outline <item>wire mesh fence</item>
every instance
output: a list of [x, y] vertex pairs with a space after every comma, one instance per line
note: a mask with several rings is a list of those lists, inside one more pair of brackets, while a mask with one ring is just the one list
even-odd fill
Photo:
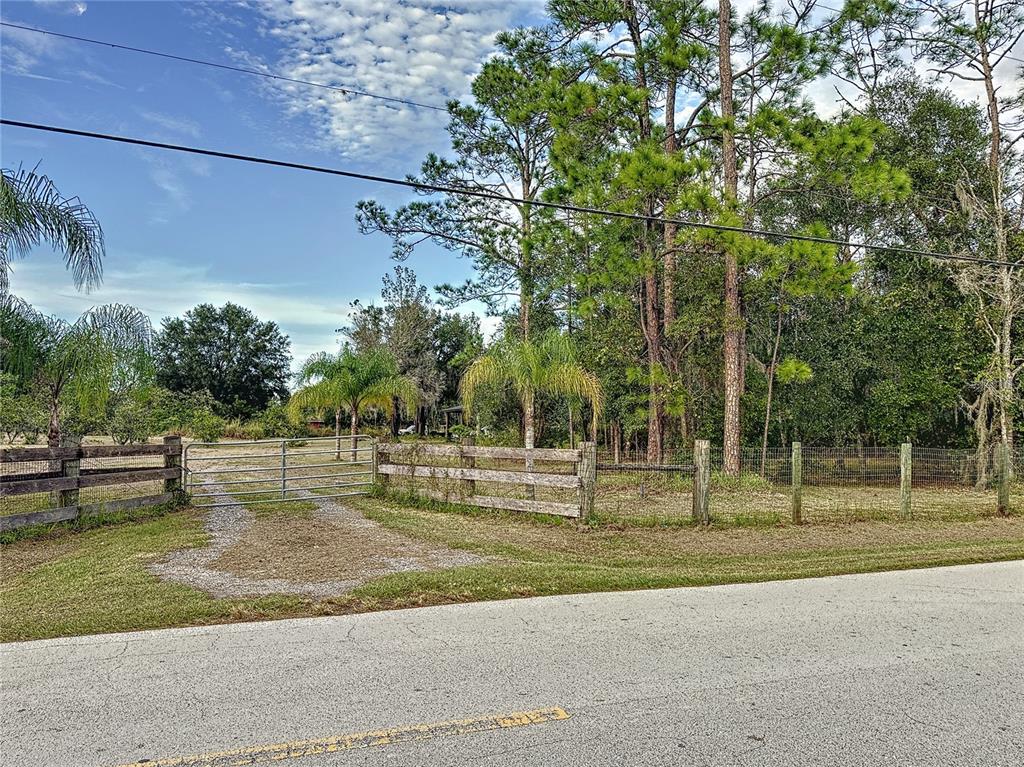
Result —
[[[82, 457], [79, 462], [79, 476], [85, 478], [96, 475], [102, 475], [109, 480], [102, 485], [82, 487], [78, 492], [78, 504], [84, 505], [160, 494], [163, 490], [163, 480], [141, 481], [131, 478], [133, 472], [148, 469], [161, 469], [164, 465], [163, 455], [125, 455], [98, 457]], [[44, 458], [37, 459], [0, 462], [0, 486], [6, 483], [53, 479], [61, 476], [61, 461]], [[60, 507], [62, 503], [59, 491], [46, 490], [38, 492], [14, 494], [0, 493], [0, 516], [37, 512]], [[116, 481], [119, 474], [125, 475], [125, 482]]]
[[[892, 520], [902, 518], [901, 447], [801, 447], [800, 497], [803, 522], [826, 522], [868, 520]], [[669, 525], [690, 523], [692, 505], [693, 451], [677, 449], [664, 452], [660, 462], [647, 461], [647, 456], [638, 452], [601, 450], [598, 457], [596, 509], [599, 518], [631, 524]], [[971, 519], [996, 514], [999, 471], [994, 450], [980, 455], [974, 450], [914, 447], [912, 451], [910, 478], [912, 516], [917, 519]], [[721, 447], [711, 449], [710, 507], [712, 518], [737, 524], [766, 525], [786, 523], [793, 517], [793, 447], [742, 448], [738, 472], [727, 472]], [[1020, 472], [1015, 472], [1010, 495], [1010, 508], [1013, 512], [1021, 487]], [[1024, 448], [1011, 463], [1024, 469]]]

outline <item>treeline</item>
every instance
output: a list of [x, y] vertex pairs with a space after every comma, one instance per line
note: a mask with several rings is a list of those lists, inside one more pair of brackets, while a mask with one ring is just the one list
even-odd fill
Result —
[[411, 419], [415, 432], [425, 436], [439, 406], [458, 404], [460, 372], [479, 354], [484, 344], [476, 316], [439, 311], [410, 269], [399, 267], [384, 279], [381, 305], [354, 305], [345, 348], [337, 356], [349, 377], [366, 390], [391, 375], [409, 384], [393, 402], [364, 397], [367, 391], [356, 391], [355, 399], [338, 396], [337, 381], [327, 382], [327, 398], [293, 398], [290, 385], [306, 390], [311, 379], [324, 377], [308, 362], [293, 376], [289, 339], [274, 322], [260, 320], [251, 310], [229, 302], [220, 307], [202, 303], [180, 317], [166, 317], [156, 330], [144, 314], [130, 305], [98, 306], [72, 322], [43, 314], [19, 298], [6, 293], [0, 302], [0, 331], [4, 340], [3, 370], [0, 374], [0, 429], [6, 442], [34, 443], [44, 437], [49, 445], [59, 445], [63, 436], [108, 435], [117, 443], [143, 442], [155, 435], [175, 433], [206, 441], [304, 436], [334, 433], [361, 418], [380, 432], [396, 432]]
[[[908, 438], [921, 445], [986, 447], [995, 439], [1013, 440], [1018, 407], [1020, 270], [1001, 265], [936, 260], [903, 253], [675, 225], [668, 218], [1020, 263], [1023, 169], [1014, 125], [1024, 96], [996, 86], [1015, 64], [1006, 57], [1024, 20], [1021, 4], [850, 2], [826, 17], [816, 2], [758, 3], [748, 14], [735, 14], [727, 1], [659, 0], [585, 3], [551, 0], [547, 28], [510, 30], [498, 37], [499, 55], [485, 61], [472, 86], [474, 104], [451, 103], [448, 155], [428, 155], [417, 178], [425, 183], [651, 217], [635, 221], [450, 194], [429, 195], [392, 211], [371, 199], [360, 203], [356, 218], [363, 232], [389, 235], [398, 260], [429, 239], [474, 263], [475, 279], [438, 288], [447, 306], [480, 299], [505, 318], [503, 335], [535, 340], [554, 328], [571, 335], [583, 363], [600, 377], [605, 399], [597, 436], [613, 443], [640, 445], [652, 461], [700, 436], [724, 445], [726, 470], [738, 470], [740, 445], [780, 444], [796, 439], [816, 444], [891, 444]], [[553, 441], [568, 415], [563, 402], [542, 403], [539, 420]], [[984, 103], [959, 100], [945, 87], [951, 79], [976, 83]], [[823, 113], [820, 94], [827, 78], [841, 85], [837, 113]], [[930, 67], [939, 75], [926, 81], [915, 73]]]

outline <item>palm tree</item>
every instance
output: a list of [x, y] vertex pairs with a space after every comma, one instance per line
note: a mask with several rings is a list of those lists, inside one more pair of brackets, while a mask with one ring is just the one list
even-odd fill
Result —
[[[525, 447], [531, 450], [535, 445], [535, 412], [538, 397], [546, 395], [563, 397], [588, 402], [592, 409], [592, 431], [596, 432], [596, 426], [603, 399], [601, 385], [596, 376], [585, 369], [579, 361], [571, 337], [552, 329], [535, 341], [508, 338], [498, 343], [472, 363], [462, 377], [460, 385], [464, 408], [469, 416], [481, 389], [510, 386], [519, 400], [523, 413]], [[528, 471], [533, 470], [533, 461], [528, 455], [526, 465]]]
[[102, 277], [102, 260], [105, 254], [103, 233], [99, 223], [87, 207], [77, 197], [65, 198], [49, 178], [33, 170], [0, 170], [0, 294], [9, 291], [9, 273], [13, 259], [24, 258], [35, 247], [45, 242], [63, 254], [66, 267], [71, 271], [76, 288], [88, 290], [99, 285]]
[[42, 314], [22, 300], [8, 294], [0, 297], [0, 353], [3, 359], [3, 371], [14, 374], [21, 385], [38, 387], [46, 393], [49, 406], [48, 444], [52, 447], [59, 447], [62, 435], [62, 409], [70, 397], [82, 413], [101, 413], [111, 395], [125, 392], [145, 384], [152, 375], [151, 347], [152, 327], [147, 316], [134, 307], [112, 304], [92, 308], [72, 323]]
[[297, 377], [301, 388], [293, 394], [289, 404], [293, 411], [308, 409], [321, 413], [333, 410], [335, 415], [336, 460], [340, 460], [341, 442], [340, 422], [343, 410], [349, 412], [352, 456], [352, 461], [356, 460], [359, 415], [372, 407], [389, 413], [397, 400], [409, 408], [414, 407], [418, 398], [418, 389], [411, 378], [399, 374], [395, 357], [385, 350], [377, 349], [357, 353], [347, 346], [337, 354], [322, 352], [312, 355], [302, 366]]

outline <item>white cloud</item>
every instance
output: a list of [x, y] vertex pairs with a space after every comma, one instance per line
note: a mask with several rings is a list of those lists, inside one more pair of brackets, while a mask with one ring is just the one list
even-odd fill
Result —
[[181, 134], [185, 134], [194, 138], [199, 137], [201, 131], [198, 124], [193, 120], [187, 118], [170, 115], [153, 111], [140, 110], [139, 113], [143, 119], [171, 133]]
[[88, 10], [88, 6], [86, 2], [79, 1], [57, 0], [33, 0], [34, 5], [49, 11], [66, 15], [81, 16]]
[[262, 319], [276, 322], [291, 339], [293, 359], [300, 362], [316, 351], [333, 350], [337, 347], [337, 336], [334, 331], [345, 324], [348, 314], [348, 303], [315, 295], [310, 286], [299, 283], [254, 283], [226, 281], [212, 276], [209, 267], [147, 258], [129, 259], [122, 257], [123, 266], [107, 267], [101, 288], [89, 294], [75, 292], [70, 278], [57, 258], [41, 251], [27, 260], [16, 262], [12, 278], [12, 291], [45, 312], [71, 319], [93, 306], [108, 303], [124, 303], [134, 305], [146, 313], [157, 326], [164, 316], [178, 316], [199, 303], [207, 302], [218, 306], [229, 301], [248, 307]]
[[[297, 0], [291, 3], [268, 2], [258, 6], [264, 19], [263, 34], [281, 43], [281, 57], [264, 68], [291, 78], [336, 85], [379, 94], [443, 106], [449, 98], [467, 98], [471, 79], [492, 49], [496, 33], [510, 27], [517, 4], [492, 0], [456, 0], [445, 7], [423, 0], [383, 3], [367, 0]], [[310, 117], [326, 145], [352, 157], [416, 157], [442, 143], [446, 113], [295, 84], [271, 84], [289, 115]], [[241, 51], [228, 51], [250, 65], [265, 66]]]

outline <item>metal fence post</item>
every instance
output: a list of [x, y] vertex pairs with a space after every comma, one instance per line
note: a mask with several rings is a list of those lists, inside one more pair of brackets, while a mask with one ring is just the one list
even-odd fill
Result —
[[378, 481], [379, 448], [379, 438], [374, 437], [371, 442], [371, 484], [376, 485]]
[[709, 501], [710, 463], [710, 443], [706, 440], [697, 440], [694, 444], [694, 471], [692, 495], [692, 518], [695, 523], [706, 525], [710, 524]]
[[577, 470], [580, 481], [579, 499], [580, 505], [580, 521], [586, 521], [593, 514], [596, 489], [596, 470], [597, 465], [596, 446], [594, 441], [579, 443], [580, 459]]
[[286, 496], [286, 440], [282, 438], [281, 445], [281, 497], [283, 500]]
[[802, 446], [800, 442], [792, 442], [791, 474], [792, 496], [792, 519], [793, 523], [798, 525], [802, 523]]
[[163, 438], [164, 445], [174, 450], [164, 454], [164, 468], [178, 468], [178, 476], [175, 478], [165, 478], [163, 488], [165, 493], [178, 491], [182, 489], [182, 437], [175, 435], [168, 435]]
[[[73, 488], [57, 491], [54, 505], [58, 508], [77, 506], [79, 502], [79, 490], [76, 484]], [[80, 457], [76, 454], [76, 458], [61, 459], [61, 477], [68, 478], [78, 478], [80, 474]], [[80, 448], [82, 438], [74, 436], [66, 436], [61, 439], [61, 448]]]
[[997, 514], [1004, 516], [1009, 514], [1009, 496], [1011, 472], [1010, 458], [1008, 445], [1005, 438], [997, 445], [998, 457], [998, 481]]
[[901, 485], [900, 483], [901, 500], [900, 517], [903, 519], [912, 519], [911, 495], [912, 479], [912, 445], [909, 441], [901, 444], [900, 457]]

